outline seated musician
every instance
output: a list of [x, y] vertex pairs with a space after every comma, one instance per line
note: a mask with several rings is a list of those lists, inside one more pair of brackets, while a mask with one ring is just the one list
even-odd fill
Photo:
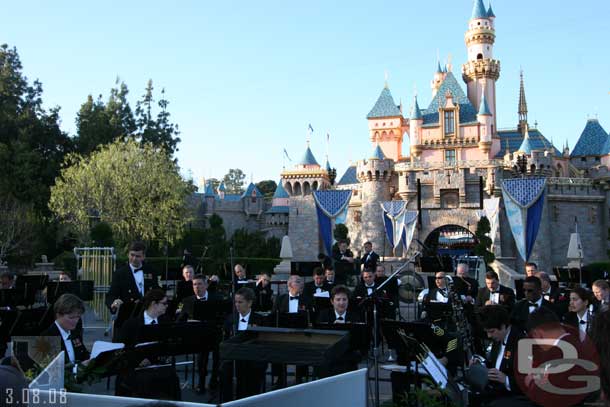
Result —
[[[227, 316], [224, 329], [225, 339], [227, 339], [240, 331], [246, 330], [248, 327], [263, 325], [264, 320], [261, 316], [253, 312], [252, 308], [255, 298], [255, 294], [253, 290], [247, 287], [242, 287], [236, 293], [234, 297], [235, 313]], [[261, 393], [267, 367], [266, 363], [239, 360], [235, 362], [235, 373], [236, 379], [235, 398], [239, 399]], [[225, 361], [221, 367], [222, 389], [222, 402], [226, 402], [234, 400], [233, 384], [233, 361]]]
[[510, 324], [510, 317], [508, 311], [505, 307], [497, 305], [486, 305], [479, 310], [480, 322], [488, 338], [493, 341], [490, 354], [486, 358], [488, 384], [476, 399], [480, 399], [481, 404], [488, 406], [530, 405], [515, 379], [514, 371], [519, 340], [525, 337], [525, 333], [518, 327]]
[[10, 272], [6, 271], [7, 272], [3, 272], [0, 276], [0, 288], [3, 289], [14, 289], [15, 287], [15, 279], [14, 275]]
[[592, 286], [592, 290], [596, 300], [597, 300], [596, 308], [597, 312], [602, 312], [610, 309], [610, 287], [609, 283], [605, 280], [600, 279], [593, 282]]
[[256, 311], [267, 312], [271, 311], [273, 307], [273, 290], [271, 286], [271, 276], [267, 273], [263, 273], [258, 276], [257, 283], [254, 290], [255, 296], [254, 308]]
[[332, 288], [336, 285], [335, 278], [335, 272], [331, 265], [330, 266], [325, 268], [324, 273], [325, 271], [325, 283]]
[[486, 286], [479, 289], [477, 294], [476, 305], [478, 307], [482, 307], [486, 305], [497, 305], [497, 304], [505, 306], [510, 309], [513, 305], [515, 301], [515, 295], [512, 289], [509, 288], [500, 284], [498, 275], [495, 271], [491, 270], [485, 274], [485, 282]]
[[369, 269], [365, 269], [362, 273], [362, 280], [355, 288], [353, 295], [356, 299], [362, 299], [372, 295], [375, 290], [377, 286], [375, 282], [375, 275], [373, 270]]
[[322, 269], [316, 266], [313, 271], [313, 281], [309, 282], [304, 285], [303, 293], [303, 297], [307, 298], [310, 303], [314, 303], [314, 298], [317, 293], [317, 296], [324, 295], [325, 292], [329, 297], [331, 288], [328, 284], [325, 283], [325, 277], [324, 273]]
[[[206, 302], [207, 303], [218, 303], [222, 300], [219, 295], [208, 291], [208, 282], [205, 276], [198, 274], [193, 277], [192, 282], [194, 295], [184, 298], [179, 306], [180, 313], [177, 319], [182, 320], [188, 319], [193, 320], [203, 317], [194, 314], [198, 303]], [[208, 371], [209, 349], [204, 351], [198, 356], [199, 384], [197, 389], [198, 393], [202, 394], [206, 392], [205, 381]], [[212, 371], [209, 383], [209, 388], [213, 390], [218, 387], [219, 349], [217, 343], [212, 350]], [[209, 315], [208, 322], [215, 324], [216, 315]]]
[[72, 280], [68, 272], [61, 270], [58, 278], [59, 282], [71, 282]]
[[[292, 321], [304, 329], [309, 323], [309, 315], [311, 304], [306, 297], [302, 296], [303, 286], [303, 279], [297, 275], [291, 275], [287, 282], [288, 293], [277, 296], [272, 311], [278, 326], [282, 325], [280, 318], [280, 314], [290, 314], [297, 317], [297, 321]], [[272, 374], [277, 377], [277, 386], [282, 387], [286, 385], [286, 376], [285, 367], [273, 363], [272, 368]], [[296, 379], [297, 383], [301, 382], [303, 377], [307, 375], [307, 370], [306, 366], [297, 366], [296, 373]], [[302, 315], [304, 320], [299, 320]]]
[[428, 293], [428, 302], [448, 303], [450, 300], [449, 295], [449, 291], [447, 285], [447, 278], [444, 272], [440, 271], [435, 274], [435, 287], [431, 288]]
[[591, 303], [591, 295], [589, 291], [582, 287], [576, 287], [570, 291], [569, 308], [569, 312], [563, 316], [563, 322], [579, 329], [580, 338], [583, 342], [589, 333], [592, 325], [593, 316], [590, 312], [589, 307]]
[[240, 264], [236, 264], [234, 268], [234, 281], [238, 289], [239, 288], [243, 286], [246, 286], [250, 288], [254, 288], [254, 283], [247, 279], [246, 272], [245, 268]]
[[523, 330], [524, 330], [530, 314], [534, 312], [537, 309], [543, 307], [555, 312], [553, 305], [542, 297], [541, 285], [540, 278], [533, 276], [531, 277], [526, 277], [523, 284], [523, 289], [525, 298], [514, 305], [511, 314], [511, 320]]
[[40, 336], [61, 336], [61, 348], [65, 353], [65, 362], [74, 365], [82, 362], [87, 365], [90, 354], [84, 345], [82, 329], [78, 329], [79, 322], [85, 311], [85, 307], [83, 301], [73, 294], [62, 294], [56, 301], [53, 307], [55, 318], [54, 323], [41, 333]]
[[[150, 366], [164, 361], [146, 357], [140, 363], [139, 368], [149, 368], [135, 371], [118, 373], [115, 388], [115, 395], [120, 396], [180, 400], [180, 392], [179, 381], [174, 367], [162, 367], [154, 368]], [[141, 336], [143, 326], [156, 325], [171, 322], [170, 318], [165, 314], [169, 301], [162, 289], [152, 289], [143, 296], [143, 313], [124, 322], [119, 334], [119, 341], [125, 344], [127, 349], [132, 348], [137, 344], [146, 341]]]
[[463, 302], [470, 304], [474, 304], [476, 298], [478, 293], [478, 282], [474, 279], [468, 276], [469, 267], [467, 263], [458, 263], [455, 276], [454, 284], [456, 292], [460, 295]]
[[[340, 285], [333, 288], [330, 295], [332, 307], [321, 311], [318, 316], [317, 321], [318, 324], [350, 324], [362, 322], [359, 314], [348, 309], [350, 292], [345, 286]], [[350, 349], [331, 366], [328, 366], [316, 370], [319, 377], [326, 377], [352, 371], [357, 369], [362, 356], [358, 349]]]

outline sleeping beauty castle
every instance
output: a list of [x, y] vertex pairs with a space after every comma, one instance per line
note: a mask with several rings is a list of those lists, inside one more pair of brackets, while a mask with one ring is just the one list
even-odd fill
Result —
[[[525, 259], [538, 263], [540, 270], [551, 271], [552, 267], [566, 265], [571, 234], [578, 230], [583, 264], [606, 259], [610, 210], [610, 138], [597, 119], [588, 119], [573, 152], [566, 146], [558, 150], [539, 129], [529, 123], [523, 75], [519, 86], [517, 112], [512, 129], [498, 129], [496, 99], [515, 95], [496, 95], [496, 83], [501, 77], [501, 63], [494, 51], [496, 18], [491, 6], [485, 7], [483, 0], [476, 0], [464, 36], [468, 59], [459, 67], [438, 65], [432, 77], [430, 98], [415, 97], [409, 113], [396, 103], [387, 82], [366, 117], [371, 154], [351, 166], [339, 178], [327, 161], [321, 166], [308, 146], [301, 160], [292, 168], [284, 170], [272, 201], [267, 203], [252, 183], [242, 195], [226, 196], [222, 185], [215, 191], [209, 186], [198, 197], [203, 215], [217, 214], [224, 218], [228, 236], [239, 227], [264, 231], [279, 237], [287, 234], [291, 241], [294, 261], [315, 261], [317, 254], [328, 250], [332, 224], [342, 222], [348, 227], [351, 246], [356, 252], [365, 241], [372, 241], [375, 252], [388, 256], [405, 256], [419, 247], [415, 239], [444, 254], [463, 254], [472, 249], [477, 222], [483, 214], [490, 220], [494, 254], [499, 267], [522, 273]], [[403, 139], [409, 137], [410, 153], [403, 156]]]

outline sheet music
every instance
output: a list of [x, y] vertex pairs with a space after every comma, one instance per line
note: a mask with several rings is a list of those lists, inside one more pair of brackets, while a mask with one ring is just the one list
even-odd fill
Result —
[[314, 293], [314, 297], [326, 298], [330, 298], [330, 293], [327, 291], [323, 291], [319, 293]]
[[446, 368], [437, 360], [433, 360], [433, 355], [432, 357], [429, 353], [426, 358], [421, 362], [426, 370], [430, 375], [434, 381], [436, 383], [442, 388], [446, 388], [448, 381]]
[[124, 348], [125, 345], [122, 343], [115, 343], [104, 341], [96, 341], [93, 345], [90, 358], [92, 359], [97, 357], [100, 354], [107, 351], [110, 351]]

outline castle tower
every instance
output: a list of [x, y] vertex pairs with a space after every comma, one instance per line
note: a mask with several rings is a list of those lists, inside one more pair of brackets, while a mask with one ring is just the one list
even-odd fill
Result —
[[528, 122], [527, 113], [528, 113], [527, 108], [527, 104], [525, 96], [523, 76], [523, 70], [520, 73], [520, 90], [519, 95], [518, 116], [519, 120], [517, 130], [522, 133], [525, 131]]
[[410, 151], [411, 155], [415, 157], [419, 157], [421, 153], [422, 149], [422, 134], [423, 117], [417, 101], [417, 95], [414, 98], [414, 105], [410, 116], [409, 127], [410, 147]]
[[369, 128], [370, 138], [373, 144], [379, 146], [383, 152], [385, 157], [398, 161], [402, 156], [402, 145], [404, 129], [404, 119], [401, 111], [395, 102], [386, 83], [377, 101], [367, 116]]
[[447, 74], [447, 70], [445, 70], [441, 68], [440, 61], [437, 61], [437, 68], [433, 78], [431, 82], [432, 94], [433, 99], [434, 97], [438, 91]]
[[327, 189], [330, 185], [329, 175], [327, 170], [321, 167], [315, 158], [308, 144], [305, 153], [301, 159], [292, 170], [284, 170], [281, 175], [282, 177], [281, 181], [287, 193], [291, 196], [305, 196], [309, 195], [314, 191]]
[[484, 93], [492, 118], [493, 132], [497, 130], [496, 115], [496, 83], [500, 74], [500, 62], [493, 58], [493, 47], [495, 40], [495, 33], [494, 24], [495, 16], [490, 6], [486, 11], [482, 0], [474, 0], [472, 15], [469, 21], [469, 27], [465, 34], [465, 41], [467, 48], [468, 60], [462, 67], [463, 80], [467, 83], [467, 97], [475, 108], [479, 110], [482, 96]]
[[492, 141], [492, 130], [493, 118], [488, 106], [484, 92], [481, 97], [481, 101], [478, 113], [477, 114], [477, 120], [480, 124], [480, 128], [479, 149], [485, 153], [488, 153], [491, 147]]
[[[393, 160], [386, 158], [378, 144], [373, 152], [370, 159], [366, 160], [362, 160], [357, 163], [357, 177], [362, 186], [362, 217], [361, 236], [363, 242], [368, 240], [372, 242], [377, 253], [384, 253], [385, 230], [380, 203], [382, 201], [387, 201], [391, 199], [390, 187], [394, 173], [394, 164]], [[388, 248], [387, 253], [391, 252]]]

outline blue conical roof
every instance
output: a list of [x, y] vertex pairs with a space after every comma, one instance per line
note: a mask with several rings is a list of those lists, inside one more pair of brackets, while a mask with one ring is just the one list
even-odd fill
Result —
[[213, 182], [208, 181], [206, 184], [204, 195], [206, 197], [212, 196], [212, 197], [216, 195], [213, 188], [212, 183]]
[[581, 134], [570, 156], [590, 156], [607, 154], [610, 147], [608, 143], [609, 138], [606, 132], [597, 119], [588, 119], [586, 125]]
[[325, 164], [325, 168], [327, 171], [331, 171], [331, 166], [327, 157]]
[[491, 115], [491, 114], [490, 110], [486, 101], [484, 92], [483, 91], [481, 101], [478, 113], [478, 115]]
[[225, 192], [226, 190], [226, 188], [224, 182], [225, 181], [221, 182], [218, 188], [219, 193], [220, 192]]
[[484, 5], [483, 0], [474, 0], [474, 4], [471, 19], [484, 19], [488, 17], [488, 13], [487, 12]]
[[378, 144], [377, 144], [376, 148], [375, 148], [371, 157], [370, 158], [372, 159], [383, 160], [385, 159], [385, 155], [384, 155], [382, 150]]
[[319, 165], [314, 156], [309, 146], [308, 146], [302, 158], [299, 163], [301, 165], [315, 165], [319, 166]]
[[437, 68], [436, 73], [443, 73], [443, 71], [440, 64], [440, 61], [437, 61]]
[[529, 137], [529, 132], [527, 128], [526, 128], [525, 132], [525, 136], [518, 150], [517, 151], [530, 155], [532, 151], [532, 148]]
[[367, 116], [367, 119], [401, 116], [401, 112], [395, 103], [389, 89], [386, 87], [384, 87], [377, 101]]
[[250, 197], [254, 195], [256, 197], [263, 197], [263, 195], [253, 182], [251, 182], [248, 186], [242, 197]]
[[414, 100], [414, 104], [411, 115], [410, 119], [415, 120], [419, 120], [423, 118], [422, 115], [422, 114], [417, 101], [417, 97], [415, 96]]
[[282, 184], [281, 180], [280, 180], [277, 185], [276, 189], [273, 196], [274, 200], [276, 198], [289, 198], [289, 196]]
[[494, 18], [496, 17], [494, 13], [493, 12], [491, 2], [490, 2], [487, 12], [487, 17], [490, 18]]

